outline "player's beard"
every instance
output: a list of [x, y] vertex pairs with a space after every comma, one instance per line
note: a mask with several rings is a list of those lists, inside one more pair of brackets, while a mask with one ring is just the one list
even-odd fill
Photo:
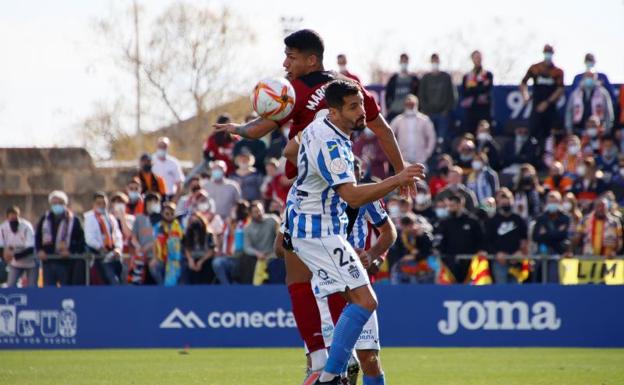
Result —
[[353, 131], [363, 131], [366, 127], [366, 121], [364, 116], [362, 116], [355, 121], [353, 125]]

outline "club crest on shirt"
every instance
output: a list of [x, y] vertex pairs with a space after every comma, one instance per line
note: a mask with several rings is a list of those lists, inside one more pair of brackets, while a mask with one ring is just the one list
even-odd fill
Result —
[[341, 174], [345, 172], [346, 172], [348, 166], [346, 161], [340, 158], [335, 158], [337, 159], [333, 159], [330, 163], [330, 171], [335, 174]]
[[354, 279], [358, 279], [360, 277], [360, 273], [358, 268], [354, 265], [350, 265], [348, 270], [350, 274]]

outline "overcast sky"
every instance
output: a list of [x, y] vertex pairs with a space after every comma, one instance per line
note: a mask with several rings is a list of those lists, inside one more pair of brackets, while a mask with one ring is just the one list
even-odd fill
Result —
[[[398, 0], [368, 1], [283, 1], [263, 0], [189, 1], [201, 5], [228, 6], [244, 19], [256, 31], [258, 61], [253, 67], [279, 72], [283, 58], [281, 16], [303, 18], [299, 26], [316, 29], [324, 37], [326, 45], [326, 67], [335, 68], [335, 54], [343, 52], [348, 55], [351, 69], [367, 81], [371, 63], [376, 63], [390, 70], [396, 69], [398, 53], [405, 51], [412, 55], [412, 70], [426, 69], [428, 54], [440, 50], [443, 69], [469, 70], [470, 63], [465, 53], [477, 47], [484, 52], [485, 65], [494, 72], [495, 80], [517, 83], [528, 65], [540, 60], [543, 43], [548, 42], [556, 46], [555, 62], [564, 69], [566, 84], [583, 68], [583, 54], [593, 52], [597, 58], [597, 70], [607, 73], [613, 82], [624, 82], [624, 0], [601, 0], [597, 2], [574, 0], [525, 0], [519, 1], [471, 0], [402, 1]], [[57, 146], [78, 144], [77, 123], [90, 113], [94, 101], [110, 99], [120, 90], [127, 90], [128, 79], [103, 53], [102, 47], [96, 44], [92, 21], [114, 9], [121, 9], [132, 4], [130, 0], [22, 0], [3, 1], [0, 7], [0, 46], [3, 52], [0, 61], [0, 146]], [[140, 0], [147, 21], [173, 2], [166, 0]], [[514, 57], [512, 70], [504, 69], [501, 55]]]

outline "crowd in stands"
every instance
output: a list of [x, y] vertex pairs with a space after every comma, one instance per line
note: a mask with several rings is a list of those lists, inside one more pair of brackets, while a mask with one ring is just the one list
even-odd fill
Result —
[[[457, 256], [491, 255], [490, 271], [495, 283], [538, 282], [545, 275], [550, 282], [557, 282], [557, 260], [534, 264], [531, 255], [592, 255], [610, 258], [623, 253], [622, 231], [624, 220], [620, 207], [624, 202], [624, 114], [621, 110], [624, 98], [611, 84], [606, 75], [595, 70], [596, 59], [591, 53], [585, 56], [586, 71], [575, 76], [571, 93], [561, 114], [556, 106], [564, 91], [564, 72], [554, 64], [554, 47], [544, 46], [543, 59], [529, 68], [518, 86], [526, 103], [533, 102], [529, 120], [515, 122], [512, 135], [495, 135], [492, 112], [493, 74], [482, 65], [482, 54], [475, 50], [470, 57], [474, 65], [457, 88], [448, 73], [441, 70], [439, 54], [431, 55], [431, 70], [420, 77], [410, 72], [408, 54], [399, 57], [400, 70], [386, 84], [385, 112], [406, 161], [427, 164], [429, 180], [419, 182], [417, 195], [412, 196], [388, 195], [385, 207], [399, 234], [379, 273], [377, 282], [408, 283], [461, 283], [470, 281], [472, 259]], [[139, 157], [136, 175], [117, 193], [94, 192], [92, 209], [81, 215], [73, 212], [67, 195], [62, 190], [49, 193], [49, 208], [34, 225], [20, 216], [20, 207], [9, 207], [0, 229], [0, 246], [7, 273], [5, 286], [51, 286], [95, 284], [115, 285], [248, 284], [284, 283], [284, 261], [275, 255], [273, 245], [291, 182], [283, 173], [285, 160], [280, 156], [286, 143], [286, 127], [260, 140], [247, 140], [219, 131], [206, 138], [202, 161], [185, 175], [178, 160], [169, 154], [169, 138], [159, 138], [156, 152]], [[354, 138], [354, 152], [362, 161], [363, 183], [386, 178], [392, 170], [372, 131], [367, 129]], [[344, 75], [357, 79], [347, 68], [346, 55], [338, 55], [338, 67]], [[450, 113], [458, 106], [463, 110], [462, 120], [455, 120]], [[227, 123], [231, 117], [222, 114], [217, 123]], [[92, 259], [77, 258], [88, 254]]]

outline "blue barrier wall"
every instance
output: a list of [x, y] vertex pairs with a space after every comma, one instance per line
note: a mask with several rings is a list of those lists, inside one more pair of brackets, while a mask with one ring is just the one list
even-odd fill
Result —
[[[249, 287], [241, 286], [188, 286], [172, 288], [152, 287], [102, 287], [13, 290], [0, 290], [0, 349], [29, 348], [183, 347], [241, 347], [302, 346], [292, 316], [286, 288], [282, 286]], [[381, 306], [379, 312], [381, 339], [383, 346], [571, 346], [624, 347], [624, 333], [621, 326], [624, 319], [624, 287], [535, 285], [517, 286], [485, 286], [481, 287], [416, 285], [390, 286], [375, 286]]]

